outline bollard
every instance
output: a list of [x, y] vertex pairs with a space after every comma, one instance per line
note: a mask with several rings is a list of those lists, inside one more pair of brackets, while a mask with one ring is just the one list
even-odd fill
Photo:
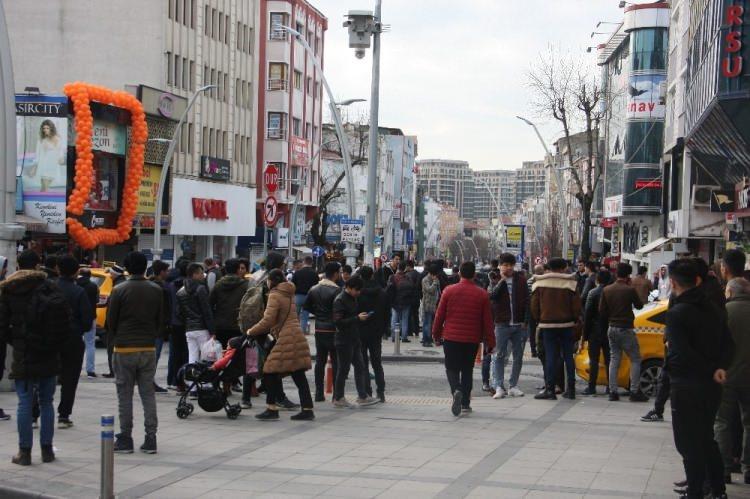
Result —
[[332, 358], [329, 354], [326, 369], [326, 382], [325, 393], [329, 394], [333, 393], [333, 384], [334, 386], [333, 371]]
[[114, 416], [110, 415], [101, 415], [101, 456], [100, 479], [100, 499], [114, 499], [114, 494], [113, 488], [114, 458], [113, 448], [114, 440]]
[[401, 332], [401, 328], [400, 324], [394, 328], [395, 341], [394, 344], [394, 355], [400, 355], [400, 348], [401, 340], [400, 336]]

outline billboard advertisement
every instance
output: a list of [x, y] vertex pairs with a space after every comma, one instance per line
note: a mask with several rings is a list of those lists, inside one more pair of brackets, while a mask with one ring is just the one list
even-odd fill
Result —
[[525, 250], [525, 234], [524, 232], [525, 226], [521, 225], [506, 225], [505, 227], [506, 245], [507, 251], [515, 255], [519, 263], [523, 263]]
[[46, 225], [43, 232], [60, 234], [65, 232], [67, 174], [68, 120], [68, 98], [64, 96], [26, 95], [16, 95], [17, 157], [16, 174], [20, 190], [16, 196], [21, 196], [24, 214]]
[[666, 115], [666, 98], [665, 85], [666, 75], [662, 74], [650, 74], [648, 75], [637, 75], [631, 76], [628, 89], [627, 119], [664, 119]]

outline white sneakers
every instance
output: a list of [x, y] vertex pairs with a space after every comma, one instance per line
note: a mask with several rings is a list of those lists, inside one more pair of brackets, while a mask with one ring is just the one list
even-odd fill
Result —
[[492, 397], [496, 400], [506, 398], [507, 396], [514, 397], [524, 397], [524, 392], [517, 387], [513, 387], [507, 392], [504, 387], [498, 387], [494, 396]]

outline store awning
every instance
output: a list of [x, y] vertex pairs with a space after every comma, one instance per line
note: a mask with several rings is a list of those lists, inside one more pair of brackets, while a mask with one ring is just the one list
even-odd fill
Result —
[[16, 214], [16, 222], [25, 226], [28, 231], [37, 232], [45, 232], [47, 229], [47, 224], [44, 220], [40, 220], [30, 216], [23, 214]]
[[660, 248], [665, 244], [670, 242], [671, 240], [670, 238], [666, 238], [662, 237], [657, 239], [646, 245], [638, 249], [636, 252], [637, 255], [644, 256]]
[[312, 249], [305, 246], [295, 246], [294, 245], [293, 250], [299, 252], [303, 254], [312, 254]]

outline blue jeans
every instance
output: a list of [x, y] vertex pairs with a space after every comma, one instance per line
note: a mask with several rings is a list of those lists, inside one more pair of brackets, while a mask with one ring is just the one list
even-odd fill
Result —
[[295, 294], [295, 301], [297, 314], [300, 320], [300, 324], [303, 331], [306, 335], [309, 331], [309, 312], [302, 307], [305, 302], [308, 294]]
[[431, 334], [432, 330], [432, 325], [434, 320], [435, 312], [422, 312], [422, 343], [431, 343], [433, 342]]
[[575, 388], [575, 366], [573, 356], [573, 332], [572, 328], [544, 328], [542, 334], [545, 358], [545, 381], [546, 389], [551, 391], [555, 389], [555, 378], [561, 350], [565, 368], [566, 380], [567, 388]]
[[40, 444], [44, 446], [53, 444], [55, 411], [53, 404], [53, 399], [56, 387], [56, 375], [51, 377], [23, 380], [15, 380], [15, 387], [18, 399], [17, 418], [17, 428], [19, 436], [19, 448], [31, 449], [33, 444], [32, 415], [33, 400], [35, 390], [38, 395], [41, 422], [40, 429]]
[[[512, 353], [513, 358], [513, 362], [511, 374], [508, 387], [512, 388], [517, 386], [523, 362], [523, 356], [527, 335], [527, 331], [525, 327], [518, 325], [510, 326], [496, 324], [495, 328], [496, 350], [494, 368], [494, 388], [504, 387], [504, 372], [508, 362], [509, 354]], [[509, 353], [508, 347], [510, 343], [511, 349]]]
[[400, 324], [401, 332], [401, 339], [403, 340], [408, 338], [409, 330], [410, 307], [406, 306], [400, 310], [393, 308], [391, 316], [391, 328], [392, 332], [391, 339], [395, 341], [395, 334], [396, 326]]
[[95, 372], [95, 356], [96, 348], [95, 344], [96, 338], [96, 320], [94, 320], [91, 329], [83, 335], [85, 346], [85, 369], [87, 373], [91, 373]]
[[157, 337], [155, 340], [155, 351], [156, 361], [158, 364], [163, 347], [164, 343], [164, 339], [161, 337]]

